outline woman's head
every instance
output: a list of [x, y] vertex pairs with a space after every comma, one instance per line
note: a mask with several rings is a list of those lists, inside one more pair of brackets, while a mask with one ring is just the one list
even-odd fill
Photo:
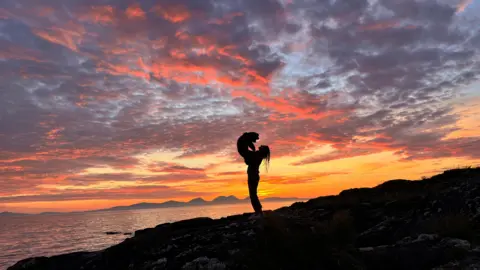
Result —
[[259, 148], [259, 151], [262, 157], [262, 158], [265, 162], [266, 169], [268, 172], [268, 169], [270, 161], [270, 151], [269, 147], [265, 145], [261, 145]]

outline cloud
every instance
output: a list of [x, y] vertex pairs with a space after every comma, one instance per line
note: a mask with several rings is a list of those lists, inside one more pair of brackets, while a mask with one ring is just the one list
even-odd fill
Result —
[[115, 182], [119, 184], [130, 182], [138, 184], [152, 184], [156, 183], [163, 184], [170, 184], [188, 181], [201, 180], [208, 178], [204, 173], [194, 173], [182, 171], [169, 171], [165, 174], [161, 174], [139, 175], [132, 173], [96, 173], [81, 175], [73, 175], [65, 178], [65, 183], [75, 186], [89, 186], [101, 183], [108, 182], [110, 183]]
[[270, 184], [287, 185], [291, 185], [308, 183], [315, 182], [322, 178], [324, 178], [329, 176], [342, 175], [346, 175], [350, 173], [348, 172], [318, 172], [320, 173], [315, 173], [303, 175], [276, 176], [273, 176], [263, 177], [262, 180]]
[[70, 190], [62, 193], [31, 195], [20, 195], [16, 196], [0, 197], [0, 202], [6, 203], [21, 202], [57, 201], [87, 200], [106, 199], [165, 199], [175, 197], [192, 197], [209, 195], [209, 193], [203, 192], [193, 192], [183, 191], [166, 186], [141, 186], [139, 187], [117, 188], [113, 188], [102, 190]]
[[192, 175], [204, 174], [204, 168], [193, 168], [174, 163], [170, 162], [157, 162], [159, 163], [149, 165], [149, 171], [154, 172], [175, 173], [191, 174]]
[[339, 150], [334, 151], [334, 152], [323, 155], [315, 156], [306, 158], [300, 161], [291, 164], [295, 166], [311, 164], [315, 163], [324, 162], [335, 160], [354, 157], [375, 153], [378, 152], [372, 149], [347, 149], [349, 150], [342, 149], [342, 151], [337, 151]]
[[216, 173], [215, 176], [230, 176], [234, 175], [235, 176], [240, 175], [244, 176], [245, 174], [245, 172], [241, 171], [226, 171], [228, 172], [224, 172]]
[[[150, 167], [151, 173], [162, 172], [171, 176], [158, 176], [157, 180], [166, 182], [205, 176], [206, 168], [181, 164], [182, 159], [203, 158], [213, 154], [224, 157], [234, 164], [241, 161], [234, 146], [236, 138], [247, 129], [261, 133], [261, 143], [271, 145], [273, 157], [305, 156], [294, 166], [387, 151], [409, 160], [454, 156], [479, 159], [479, 150], [474, 146], [479, 137], [448, 138], [459, 118], [452, 103], [461, 88], [477, 80], [479, 72], [479, 19], [471, 14], [477, 7], [469, 1], [325, 1], [293, 1], [286, 3], [275, 1], [151, 1], [67, 1], [51, 0], [42, 2], [5, 0], [0, 5], [0, 59], [0, 75], [3, 89], [0, 93], [0, 166], [3, 170], [0, 185], [3, 194], [22, 194], [45, 184], [79, 184], [102, 181], [97, 174], [87, 178], [79, 173], [90, 168], [108, 168], [130, 174], [119, 175], [126, 181], [138, 181], [137, 176], [129, 172], [143, 166], [136, 157], [154, 151], [179, 154], [175, 159]], [[335, 151], [321, 156], [307, 156], [309, 149], [329, 144]]]

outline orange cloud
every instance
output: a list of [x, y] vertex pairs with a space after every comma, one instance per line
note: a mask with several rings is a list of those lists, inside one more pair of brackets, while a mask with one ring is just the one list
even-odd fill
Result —
[[[204, 36], [191, 36], [189, 33], [179, 29], [174, 36], [184, 45], [177, 46], [167, 51], [169, 57], [159, 57], [151, 64], [144, 61], [140, 46], [138, 48], [132, 47], [124, 48], [121, 42], [113, 44], [101, 44], [104, 53], [114, 56], [121, 56], [124, 61], [118, 61], [114, 63], [107, 61], [108, 58], [102, 60], [97, 63], [98, 68], [97, 72], [105, 72], [113, 75], [130, 76], [147, 79], [156, 78], [167, 78], [182, 83], [195, 84], [205, 86], [213, 83], [222, 85], [231, 88], [243, 88], [247, 87], [268, 94], [270, 90], [269, 84], [270, 78], [259, 75], [256, 71], [251, 68], [254, 63], [249, 59], [236, 52], [237, 48], [232, 45], [222, 46], [218, 46], [213, 38]], [[167, 40], [166, 38], [162, 38], [153, 41], [143, 40], [146, 45], [156, 49], [161, 49], [165, 47]], [[212, 63], [204, 61], [193, 64], [189, 59], [193, 54], [200, 56], [205, 55], [215, 59]], [[237, 65], [235, 74], [226, 73], [221, 63], [227, 63], [230, 65]]]
[[152, 11], [158, 15], [169, 21], [173, 23], [179, 23], [184, 21], [190, 18], [191, 17], [191, 13], [189, 12], [185, 6], [179, 5], [172, 5], [166, 6], [156, 5], [156, 6], [152, 8]]
[[74, 22], [70, 22], [60, 28], [56, 26], [48, 29], [32, 29], [33, 33], [42, 38], [50, 42], [55, 43], [68, 48], [73, 51], [78, 52], [78, 44], [80, 44], [83, 38], [86, 33], [85, 29], [81, 25], [73, 23]]
[[[236, 60], [247, 66], [251, 64], [251, 61], [248, 59], [239, 55], [240, 54], [232, 53], [230, 50], [235, 48], [235, 46], [231, 45], [230, 46], [226, 46], [222, 48], [217, 48], [217, 52], [219, 55], [226, 56], [228, 57]], [[251, 76], [260, 81], [262, 81], [265, 83], [269, 81], [262, 77], [257, 75], [257, 74], [250, 70], [246, 70], [246, 74]]]
[[10, 172], [19, 172], [23, 170], [23, 167], [21, 166], [0, 166], [0, 172], [5, 172], [3, 173]]
[[92, 6], [87, 12], [83, 14], [79, 14], [79, 20], [83, 21], [87, 21], [95, 23], [104, 24], [112, 24], [115, 20], [115, 9], [111, 6], [105, 5], [107, 6]]
[[221, 176], [219, 177], [224, 176], [233, 176], [231, 175], [238, 176], [244, 176], [245, 174], [245, 172], [243, 171], [229, 171], [225, 172], [220, 172], [215, 174], [216, 177]]
[[294, 175], [282, 176], [271, 176], [267, 175], [262, 178], [262, 181], [271, 184], [280, 184], [285, 185], [298, 184], [302, 184], [310, 182], [314, 182], [322, 178], [329, 177], [327, 176], [341, 175], [345, 175], [350, 174], [347, 172], [318, 172], [314, 173], [310, 173], [301, 175], [292, 174]]
[[205, 169], [201, 168], [193, 168], [182, 165], [177, 163], [169, 162], [162, 162], [159, 164], [150, 164], [148, 167], [149, 171], [154, 172], [172, 173], [179, 174], [186, 174], [184, 175], [193, 174], [197, 175], [199, 174], [203, 174]]
[[[292, 104], [290, 101], [282, 97], [278, 97], [262, 98], [251, 93], [246, 91], [237, 90], [233, 90], [231, 93], [232, 97], [243, 97], [255, 103], [263, 108], [267, 108], [272, 109], [277, 112], [283, 114], [293, 114], [296, 116], [289, 119], [309, 119], [318, 120], [326, 117], [341, 114], [345, 112], [341, 111], [336, 111], [314, 112], [314, 108], [302, 108]], [[278, 119], [274, 117], [273, 119]]]
[[47, 138], [51, 140], [53, 140], [58, 139], [60, 135], [59, 136], [59, 132], [63, 131], [65, 129], [63, 128], [57, 128], [53, 129], [48, 132], [47, 133]]

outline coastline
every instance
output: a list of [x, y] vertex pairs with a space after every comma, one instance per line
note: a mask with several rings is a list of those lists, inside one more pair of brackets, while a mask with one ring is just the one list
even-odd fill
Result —
[[136, 231], [133, 237], [128, 238], [119, 244], [97, 252], [79, 252], [48, 257], [41, 257], [25, 259], [8, 268], [9, 270], [26, 269], [237, 269], [354, 269], [429, 269], [480, 267], [479, 227], [480, 215], [480, 168], [451, 170], [424, 180], [398, 180], [388, 181], [376, 187], [346, 190], [335, 196], [327, 196], [296, 203], [267, 213], [264, 219], [251, 219], [250, 212], [218, 219], [197, 218], [159, 225], [153, 228]]

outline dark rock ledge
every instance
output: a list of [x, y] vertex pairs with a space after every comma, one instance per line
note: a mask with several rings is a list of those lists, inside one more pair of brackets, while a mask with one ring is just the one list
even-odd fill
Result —
[[136, 231], [132, 237], [115, 246], [96, 252], [80, 252], [49, 257], [42, 257], [25, 259], [12, 266], [8, 270], [27, 269], [66, 269], [70, 270], [107, 269], [119, 270], [124, 269], [380, 269], [480, 269], [480, 247], [476, 247], [480, 239], [480, 168], [450, 170], [429, 179], [418, 181], [394, 180], [386, 182], [374, 188], [351, 189], [342, 192], [337, 196], [321, 197], [269, 212], [263, 220], [250, 220], [250, 214], [237, 215], [215, 220], [208, 218], [200, 218], [158, 225], [157, 227]]

